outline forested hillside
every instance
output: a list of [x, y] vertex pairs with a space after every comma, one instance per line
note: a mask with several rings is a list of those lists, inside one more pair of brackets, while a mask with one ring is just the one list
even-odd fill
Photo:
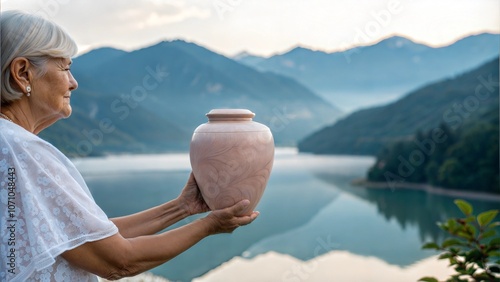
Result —
[[458, 76], [440, 81], [421, 88], [411, 93], [397, 101], [388, 105], [358, 111], [321, 130], [316, 132], [299, 142], [299, 151], [320, 154], [343, 154], [376, 155], [389, 143], [412, 138], [416, 131], [426, 132], [435, 128], [444, 123], [454, 130], [461, 128], [464, 124], [482, 120], [494, 107], [498, 107], [498, 94], [499, 60], [497, 58], [478, 68]]
[[369, 181], [386, 182], [389, 186], [396, 187], [404, 182], [423, 183], [444, 187], [496, 193], [500, 194], [499, 171], [499, 109], [498, 104], [487, 112], [473, 119], [467, 120], [462, 127], [453, 130], [445, 123], [427, 132], [417, 132], [412, 140], [400, 141], [387, 146], [378, 156], [375, 164], [370, 169], [367, 176]]

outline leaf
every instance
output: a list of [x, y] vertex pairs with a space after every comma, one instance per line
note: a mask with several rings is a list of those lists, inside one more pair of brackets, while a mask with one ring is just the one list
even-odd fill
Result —
[[467, 274], [471, 276], [475, 274], [474, 273], [479, 269], [477, 268], [472, 264], [470, 266], [466, 268], [467, 270]]
[[483, 212], [478, 215], [477, 218], [478, 225], [482, 227], [487, 225], [489, 223], [497, 216], [498, 212], [498, 210], [491, 210], [489, 211]]
[[453, 218], [451, 218], [447, 220], [446, 225], [450, 228], [455, 228], [457, 224], [457, 219]]
[[500, 226], [500, 222], [498, 221], [496, 222], [492, 222], [494, 223], [489, 224], [488, 228], [493, 228], [499, 226]]
[[488, 251], [487, 254], [488, 256], [493, 257], [500, 257], [500, 252], [494, 251]]
[[458, 264], [458, 262], [456, 258], [454, 257], [450, 257], [449, 262], [450, 260], [450, 266], [457, 264]]
[[466, 216], [465, 221], [466, 223], [470, 223], [476, 221], [476, 217], [472, 215], [471, 215], [467, 217]]
[[437, 243], [431, 242], [427, 242], [429, 243], [425, 243], [422, 247], [422, 249], [436, 249], [436, 250], [440, 249], [439, 245], [435, 244]]
[[443, 259], [447, 259], [452, 257], [454, 256], [450, 253], [447, 252], [442, 254], [438, 257], [439, 260]]
[[417, 281], [420, 282], [439, 282], [436, 278], [430, 277], [424, 277], [422, 278], [421, 278]]
[[487, 238], [492, 236], [496, 235], [496, 230], [492, 229], [489, 230], [485, 232], [481, 235], [481, 239]]
[[454, 201], [454, 202], [462, 212], [464, 215], [469, 216], [471, 213], [472, 215], [473, 210], [472, 206], [466, 201], [464, 200], [458, 199]]
[[469, 262], [473, 261], [474, 262], [479, 263], [479, 261], [483, 256], [483, 255], [480, 250], [474, 249], [473, 249], [465, 256], [465, 260]]
[[479, 267], [483, 269], [485, 268], [483, 260], [480, 259], [482, 258], [478, 258], [476, 262], [476, 263]]
[[459, 264], [455, 266], [455, 270], [460, 273], [462, 274], [466, 274], [466, 269], [464, 264]]
[[439, 228], [443, 230], [452, 233], [449, 230], [449, 228], [447, 224], [446, 223], [438, 222], [436, 223]]
[[459, 240], [455, 238], [449, 238], [444, 241], [443, 240], [442, 247], [442, 248], [446, 248], [450, 246], [458, 245], [462, 245], [462, 242]]
[[473, 237], [468, 233], [463, 231], [459, 231], [457, 234], [457, 236], [467, 239], [468, 241], [472, 241], [473, 239]]
[[500, 245], [500, 237], [497, 237], [493, 238], [491, 241], [490, 239], [489, 245], [491, 246]]
[[466, 227], [467, 232], [474, 238], [476, 237], [477, 230], [476, 227], [472, 226], [474, 225], [467, 224]]

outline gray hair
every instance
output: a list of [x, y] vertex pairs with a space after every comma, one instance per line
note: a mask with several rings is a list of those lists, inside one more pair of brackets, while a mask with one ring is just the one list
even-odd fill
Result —
[[74, 40], [60, 27], [56, 24], [39, 16], [19, 11], [11, 10], [1, 12], [0, 19], [0, 24], [1, 32], [0, 36], [1, 46], [1, 53], [0, 57], [1, 65], [1, 75], [0, 79], [1, 89], [0, 95], [1, 99], [1, 104], [8, 104], [22, 97], [23, 93], [13, 88], [11, 84], [11, 78], [10, 65], [15, 58], [24, 57], [28, 59], [35, 67], [37, 76], [43, 76], [45, 73], [45, 65], [50, 58], [70, 58], [76, 55], [77, 51], [77, 46]]

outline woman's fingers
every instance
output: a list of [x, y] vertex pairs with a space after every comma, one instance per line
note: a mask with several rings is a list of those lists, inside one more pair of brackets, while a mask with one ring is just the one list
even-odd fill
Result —
[[230, 233], [240, 226], [246, 225], [250, 223], [257, 218], [260, 212], [253, 212], [249, 215], [245, 215], [241, 216], [237, 214], [240, 213], [250, 204], [250, 200], [244, 199], [234, 205], [223, 209], [214, 211], [207, 216], [212, 221], [214, 233]]
[[236, 218], [238, 222], [238, 225], [241, 226], [247, 225], [251, 223], [257, 218], [260, 213], [258, 211], [254, 211], [249, 215], [240, 216]]
[[202, 196], [193, 173], [191, 172], [187, 181], [181, 193], [178, 197], [178, 199], [183, 209], [185, 209], [188, 213], [190, 215], [196, 214], [208, 211], [210, 210], [208, 206], [204, 200]]
[[247, 199], [245, 199], [240, 201], [234, 205], [228, 208], [233, 210], [230, 212], [234, 215], [236, 215], [242, 212], [250, 203], [251, 202]]

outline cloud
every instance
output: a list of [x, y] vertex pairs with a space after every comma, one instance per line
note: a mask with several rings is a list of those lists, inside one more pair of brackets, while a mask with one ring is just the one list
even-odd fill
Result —
[[[3, 9], [20, 9], [33, 12], [42, 11], [66, 29], [75, 39], [80, 47], [110, 46], [130, 50], [167, 39], [180, 38], [195, 42], [227, 55], [234, 54], [245, 50], [264, 56], [288, 50], [293, 46], [299, 45], [314, 49], [329, 51], [343, 50], [354, 45], [373, 43], [392, 34], [407, 36], [417, 41], [437, 46], [451, 43], [457, 39], [469, 34], [487, 31], [492, 32], [499, 32], [500, 14], [500, 2], [496, 0], [443, 0], [438, 3], [433, 0], [361, 0], [357, 1], [305, 0], [213, 0], [206, 1], [192, 0], [27, 0], [1, 0]], [[391, 13], [390, 8], [395, 5], [400, 8]], [[223, 3], [224, 10], [217, 9]]]
[[210, 11], [202, 10], [196, 7], [189, 7], [184, 9], [183, 9], [178, 13], [174, 15], [163, 14], [156, 12], [148, 12], [144, 17], [145, 20], [141, 22], [137, 22], [136, 28], [141, 29], [151, 27], [162, 26], [175, 23], [182, 22], [189, 19], [204, 19], [210, 17]]
[[194, 19], [204, 19], [209, 18], [212, 14], [212, 10], [208, 7], [187, 1], [171, 0], [110, 1], [94, 0], [78, 0], [74, 1], [64, 0], [41, 1], [37, 0], [11, 1], [2, 0], [3, 5], [2, 9], [19, 9], [34, 13], [38, 13], [69, 28], [77, 30], [91, 30], [95, 33], [102, 29], [114, 32], [125, 29], [139, 30], [149, 28], [161, 27]]
[[211, 10], [194, 5], [185, 3], [180, 1], [169, 1], [169, 3], [165, 3], [158, 1], [145, 1], [138, 7], [136, 3], [132, 6], [126, 7], [116, 16], [123, 23], [130, 23], [129, 26], [136, 30], [155, 27], [165, 26], [193, 19], [205, 19], [211, 17]]
[[110, 46], [122, 49], [129, 50], [170, 38], [175, 37], [174, 33], [184, 26], [192, 26], [194, 22], [202, 21], [213, 16], [214, 12], [210, 5], [192, 0], [147, 0], [125, 1], [87, 0], [26, 0], [20, 1], [2, 0], [2, 10], [18, 9], [33, 13], [37, 13], [59, 24], [73, 36], [80, 48], [81, 53], [99, 46]]

